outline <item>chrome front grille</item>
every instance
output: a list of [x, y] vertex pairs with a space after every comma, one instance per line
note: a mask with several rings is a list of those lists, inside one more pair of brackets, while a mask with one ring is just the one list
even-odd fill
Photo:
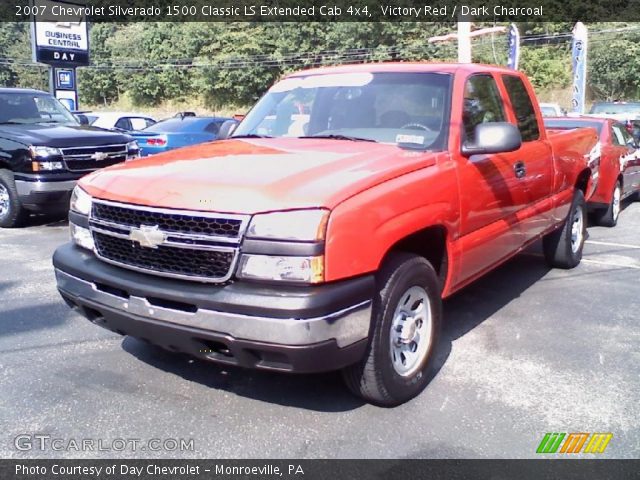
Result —
[[167, 232], [230, 238], [238, 238], [242, 222], [242, 218], [228, 218], [217, 216], [200, 215], [194, 212], [184, 213], [171, 213], [149, 209], [135, 209], [130, 207], [104, 203], [96, 203], [93, 207], [93, 216], [98, 219], [112, 223], [133, 227], [138, 227], [142, 225], [158, 225], [161, 230]]
[[[231, 279], [236, 265], [242, 236], [249, 220], [248, 216], [229, 215], [147, 207], [97, 200], [93, 204], [89, 220], [95, 246], [95, 254], [104, 261], [134, 270], [161, 276], [212, 283], [221, 283]], [[151, 242], [146, 236], [150, 234]]]
[[75, 172], [91, 171], [120, 163], [125, 161], [127, 157], [127, 149], [126, 144], [116, 144], [112, 145], [79, 147], [62, 148], [63, 159], [68, 170]]

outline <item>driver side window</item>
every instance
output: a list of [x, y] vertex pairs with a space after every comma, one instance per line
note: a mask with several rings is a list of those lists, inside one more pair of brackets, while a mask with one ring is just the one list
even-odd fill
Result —
[[475, 140], [475, 127], [482, 123], [506, 121], [502, 101], [495, 80], [491, 75], [486, 74], [472, 75], [466, 82], [464, 94], [463, 117], [464, 137], [462, 142], [469, 142], [473, 143]]

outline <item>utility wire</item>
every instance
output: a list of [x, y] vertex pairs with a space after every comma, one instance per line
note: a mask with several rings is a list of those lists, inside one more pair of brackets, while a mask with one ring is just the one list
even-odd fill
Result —
[[[364, 48], [345, 50], [332, 50], [287, 54], [261, 54], [238, 57], [230, 57], [212, 61], [202, 61], [197, 58], [186, 59], [156, 60], [163, 63], [154, 63], [148, 60], [135, 62], [129, 61], [111, 61], [93, 64], [82, 68], [88, 70], [113, 70], [131, 72], [164, 71], [170, 69], [187, 70], [200, 68], [223, 69], [238, 69], [252, 67], [272, 68], [294, 66], [319, 66], [340, 63], [356, 63], [370, 60], [395, 58], [405, 61], [411, 54], [435, 57], [434, 53], [448, 50], [446, 45], [421, 44], [423, 45], [400, 45]], [[568, 46], [571, 42], [572, 33], [563, 33], [559, 34], [531, 35], [521, 38], [523, 43], [529, 42], [528, 48], [548, 47], [549, 43], [542, 43], [541, 40], [560, 40]], [[616, 29], [608, 29], [590, 32], [589, 44], [607, 42], [621, 37], [618, 35], [611, 35], [625, 32], [640, 31], [640, 27], [623, 27]], [[47, 68], [47, 66], [29, 61], [0, 57], [0, 66]], [[495, 39], [478, 39], [473, 41], [473, 48], [483, 53], [485, 48], [495, 49]]]

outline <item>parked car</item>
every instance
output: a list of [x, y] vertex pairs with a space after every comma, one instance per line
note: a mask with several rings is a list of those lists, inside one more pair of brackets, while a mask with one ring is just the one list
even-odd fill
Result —
[[140, 131], [131, 132], [132, 136], [139, 142], [142, 156], [155, 154], [186, 146], [217, 140], [220, 126], [230, 118], [222, 117], [200, 117], [188, 115], [179, 116], [160, 121]]
[[142, 114], [129, 112], [83, 112], [79, 114], [86, 117], [88, 124], [94, 127], [112, 130], [118, 130], [128, 132], [136, 130], [142, 130], [158, 122], [150, 116]]
[[621, 208], [621, 201], [637, 193], [640, 188], [640, 153], [635, 141], [627, 131], [624, 125], [612, 119], [583, 117], [578, 119], [566, 118], [545, 118], [545, 125], [548, 129], [563, 130], [588, 127], [593, 128], [598, 132], [601, 148], [600, 160], [598, 166], [597, 187], [593, 195], [588, 203], [588, 207], [593, 211], [595, 219], [600, 225], [612, 227], [617, 223]]
[[284, 372], [315, 372], [342, 369], [348, 388], [367, 401], [386, 406], [398, 405], [417, 395], [428, 383], [442, 323], [442, 300], [542, 238], [545, 258], [552, 267], [573, 268], [580, 262], [586, 231], [586, 205], [591, 173], [586, 161], [598, 144], [595, 129], [546, 132], [532, 86], [522, 72], [474, 64], [384, 63], [307, 70], [287, 76], [268, 91], [227, 140], [193, 146], [103, 170], [82, 179], [71, 200], [71, 242], [57, 249], [53, 258], [59, 291], [68, 304], [95, 323], [116, 332], [219, 363]]
[[113, 165], [138, 156], [139, 152], [137, 144], [129, 135], [88, 127], [82, 127], [77, 120], [62, 104], [49, 94], [41, 91], [25, 89], [0, 88], [0, 227], [13, 227], [21, 225], [31, 212], [49, 212], [54, 213], [68, 210], [70, 196], [77, 180], [82, 176], [103, 167]]
[[610, 118], [618, 121], [624, 124], [628, 132], [632, 135], [636, 142], [640, 142], [640, 102], [595, 102], [590, 109], [589, 116], [603, 118]]
[[559, 117], [565, 115], [565, 111], [556, 103], [540, 103], [540, 109], [543, 117]]

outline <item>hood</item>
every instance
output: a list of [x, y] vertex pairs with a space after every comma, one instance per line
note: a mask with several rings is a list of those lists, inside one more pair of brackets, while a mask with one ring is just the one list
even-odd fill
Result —
[[129, 142], [131, 139], [128, 135], [117, 132], [92, 127], [80, 126], [48, 125], [35, 124], [29, 124], [25, 125], [0, 125], [0, 137], [7, 137], [27, 145], [47, 146], [59, 148], [72, 147], [97, 146]]
[[226, 140], [197, 145], [129, 162], [95, 172], [80, 180], [80, 185], [92, 195], [103, 199], [134, 204], [181, 209], [251, 214], [268, 211], [318, 207], [330, 208], [361, 191], [389, 179], [435, 164], [437, 153], [405, 150], [392, 145], [374, 143], [319, 139], [277, 139]]

